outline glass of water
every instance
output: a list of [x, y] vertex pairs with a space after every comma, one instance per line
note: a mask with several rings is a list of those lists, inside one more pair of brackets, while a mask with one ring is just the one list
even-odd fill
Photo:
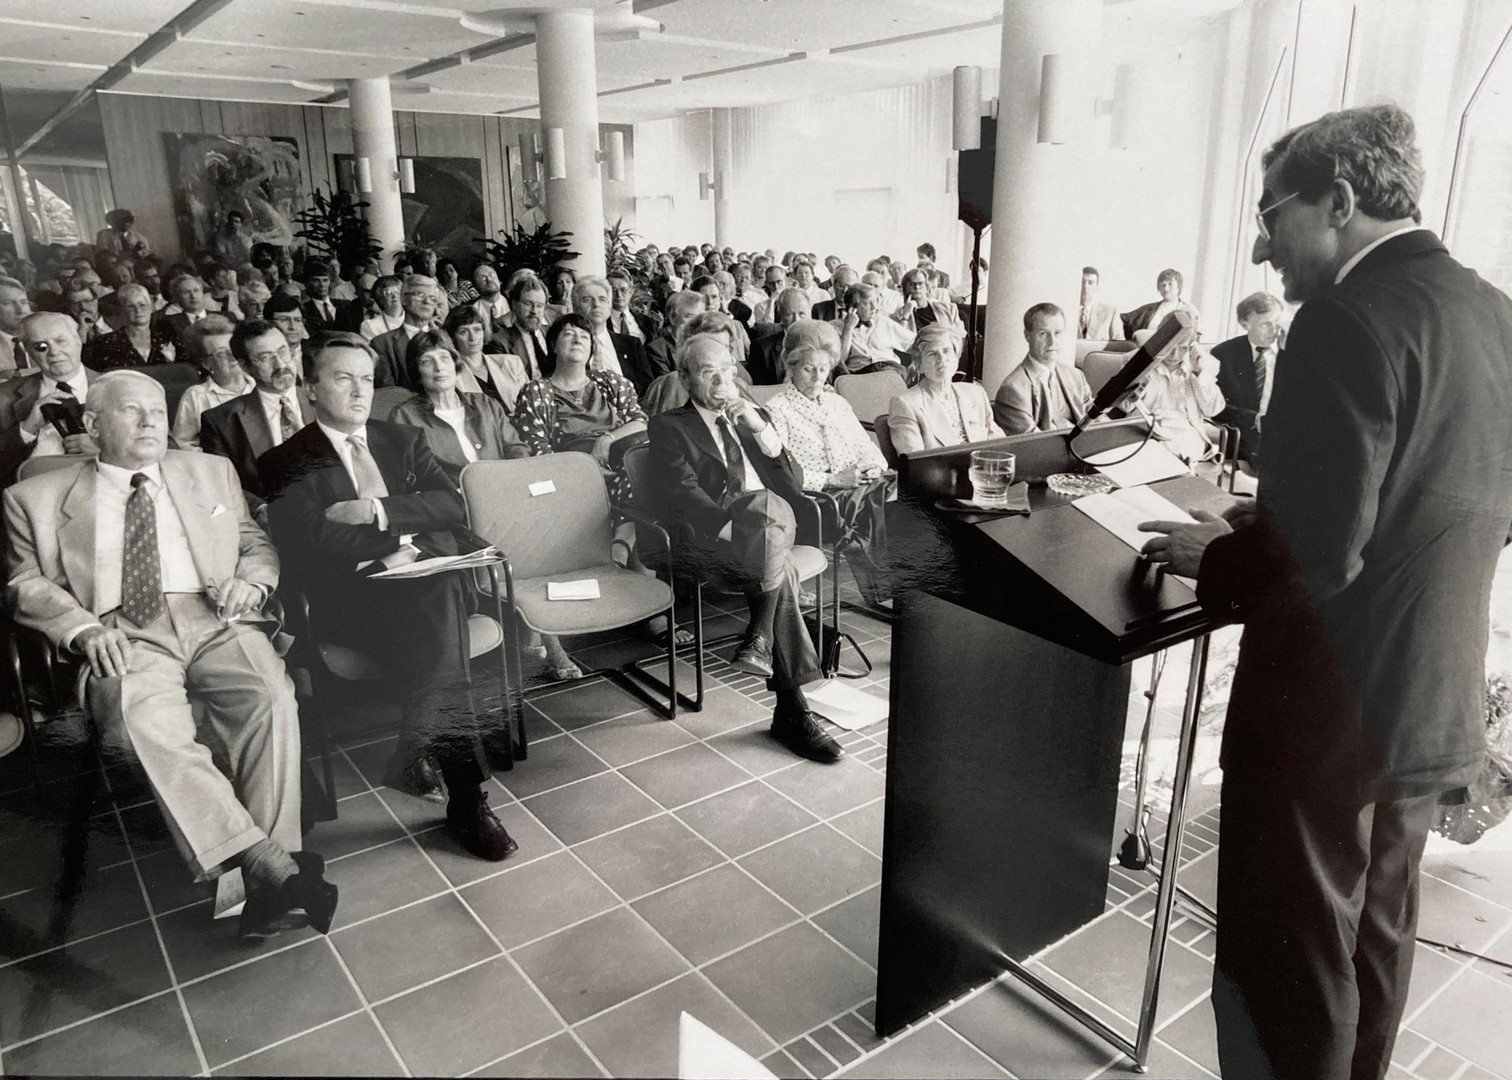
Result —
[[969, 476], [973, 491], [973, 500], [977, 505], [985, 507], [1005, 507], [1007, 503], [1007, 492], [1014, 479], [1016, 459], [1013, 454], [996, 450], [975, 450], [970, 453]]

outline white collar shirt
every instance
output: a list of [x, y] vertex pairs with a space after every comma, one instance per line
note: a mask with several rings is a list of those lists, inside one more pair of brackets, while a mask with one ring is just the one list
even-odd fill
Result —
[[623, 376], [624, 372], [616, 351], [609, 327], [607, 325], [599, 331], [596, 336], [598, 366], [603, 370]]
[[641, 341], [645, 340], [644, 334], [640, 328], [638, 321], [631, 311], [612, 311], [609, 322], [610, 328], [623, 335], [633, 337]]
[[292, 410], [296, 431], [304, 425], [297, 395], [298, 389], [297, 384], [287, 392], [280, 394], [272, 394], [260, 388], [256, 392], [272, 438], [272, 445], [279, 446], [285, 441], [282, 432], [281, 416], [283, 403], [287, 402]]
[[195, 565], [181, 518], [164, 485], [160, 463], [137, 470], [131, 470], [97, 461], [95, 554], [96, 606], [101, 615], [120, 606], [127, 502], [132, 492], [131, 479], [137, 471], [148, 477], [147, 489], [154, 505], [162, 587], [164, 593], [198, 593], [205, 586]]
[[[317, 425], [330, 442], [355, 489], [359, 486], [352, 457], [353, 452], [350, 440], [355, 437], [367, 443], [371, 455], [371, 446], [365, 426], [356, 432], [344, 433], [317, 420]], [[389, 528], [389, 521], [381, 498], [372, 498], [371, 501], [375, 509], [375, 525], [381, 530], [387, 532]], [[407, 544], [413, 538], [413, 534], [400, 535], [400, 545]]]
[[[724, 414], [707, 409], [696, 402], [692, 402], [696, 411], [706, 425], [721, 460], [728, 468], [723, 439], [720, 433], [717, 421]], [[780, 438], [774, 428], [770, 424], [754, 437], [758, 445], [768, 457], [777, 457], [783, 449]], [[747, 492], [765, 489], [764, 485], [750, 458], [743, 450], [745, 469], [743, 488]], [[726, 420], [738, 441], [739, 435], [735, 422]]]
[[1335, 284], [1342, 282], [1349, 273], [1367, 256], [1374, 250], [1389, 241], [1405, 234], [1428, 229], [1428, 227], [1414, 224], [1393, 231], [1377, 239], [1357, 252], [1340, 267], [1335, 279]]

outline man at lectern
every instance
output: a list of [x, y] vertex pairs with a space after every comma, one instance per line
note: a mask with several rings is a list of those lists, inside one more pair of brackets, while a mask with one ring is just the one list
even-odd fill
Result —
[[1411, 118], [1393, 104], [1335, 112], [1286, 134], [1268, 149], [1253, 258], [1280, 271], [1287, 301], [1302, 302], [1272, 383], [1257, 505], [1195, 524], [1149, 523], [1148, 557], [1196, 580], [1205, 609], [1246, 624], [1224, 735], [1217, 950], [1213, 998], [1223, 1076], [1376, 1078], [1385, 1075], [1407, 996], [1416, 929], [1419, 863], [1439, 798], [1476, 778], [1485, 758], [1484, 670], [1491, 579], [1512, 518], [1512, 300], [1451, 258], [1436, 236], [1419, 226], [1423, 175]]

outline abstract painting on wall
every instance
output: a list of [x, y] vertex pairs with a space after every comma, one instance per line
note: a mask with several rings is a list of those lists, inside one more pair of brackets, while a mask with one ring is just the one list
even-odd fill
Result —
[[[436, 251], [439, 257], [451, 257], [466, 274], [479, 255], [478, 238], [486, 235], [486, 220], [481, 159], [419, 156], [413, 158], [414, 193], [402, 195], [405, 236], [409, 244], [428, 247]], [[346, 187], [353, 187], [353, 156], [345, 154], [335, 154], [336, 173]]]
[[185, 253], [210, 249], [213, 235], [233, 209], [242, 212], [252, 241], [287, 246], [294, 242], [294, 219], [303, 199], [299, 141], [285, 136], [230, 136], [207, 134], [163, 133], [181, 245]]

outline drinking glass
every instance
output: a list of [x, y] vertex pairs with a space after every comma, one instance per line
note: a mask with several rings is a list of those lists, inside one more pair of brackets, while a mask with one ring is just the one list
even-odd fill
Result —
[[973, 491], [973, 501], [979, 506], [993, 508], [1007, 506], [1007, 492], [1014, 479], [1016, 459], [1013, 454], [996, 450], [975, 450], [970, 453], [969, 476]]

